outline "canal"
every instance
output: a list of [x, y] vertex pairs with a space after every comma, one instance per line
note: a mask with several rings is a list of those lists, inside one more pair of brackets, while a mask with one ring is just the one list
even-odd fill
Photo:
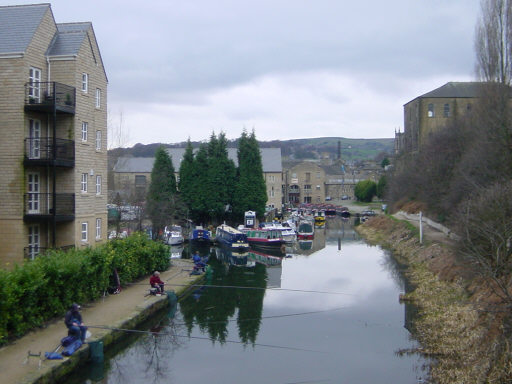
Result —
[[[180, 298], [177, 306], [167, 309], [143, 328], [155, 334], [128, 335], [124, 343], [106, 356], [103, 364], [87, 366], [66, 382], [85, 383], [232, 383], [418, 383], [427, 373], [421, 370], [425, 363], [420, 357], [397, 354], [399, 350], [416, 347], [409, 333], [405, 306], [398, 302], [399, 293], [404, 290], [399, 268], [389, 254], [378, 247], [370, 246], [358, 237], [351, 222], [331, 217], [323, 228], [316, 228], [314, 242], [301, 242], [286, 248], [286, 257], [277, 257], [264, 252], [249, 252], [241, 256], [213, 248], [199, 251], [210, 256], [209, 263], [214, 271], [203, 286], [193, 288], [187, 296]], [[191, 254], [189, 249], [173, 249], [173, 258]]]

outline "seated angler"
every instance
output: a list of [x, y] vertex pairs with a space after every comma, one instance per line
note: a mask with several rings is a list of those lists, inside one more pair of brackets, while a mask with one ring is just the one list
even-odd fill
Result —
[[86, 337], [87, 328], [82, 321], [82, 317], [80, 313], [80, 307], [77, 303], [73, 303], [70, 309], [65, 316], [65, 323], [69, 331], [68, 332], [69, 334], [74, 336], [84, 342]]
[[156, 270], [150, 278], [150, 284], [152, 288], [156, 288], [157, 290], [157, 294], [162, 294], [164, 291], [164, 284], [165, 284], [160, 278], [160, 273], [157, 271]]

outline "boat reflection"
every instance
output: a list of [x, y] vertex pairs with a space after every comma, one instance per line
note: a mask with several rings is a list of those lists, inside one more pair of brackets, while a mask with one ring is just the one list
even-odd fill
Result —
[[183, 244], [179, 245], [174, 245], [170, 247], [170, 258], [173, 259], [182, 258], [184, 248]]
[[248, 256], [248, 252], [239, 252], [230, 248], [221, 246], [216, 248], [215, 249], [215, 254], [217, 259], [223, 263], [228, 266], [243, 267], [255, 267], [255, 261], [249, 260]]

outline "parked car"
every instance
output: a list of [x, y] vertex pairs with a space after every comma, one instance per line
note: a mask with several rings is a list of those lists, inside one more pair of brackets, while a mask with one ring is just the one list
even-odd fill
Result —
[[376, 212], [372, 210], [365, 210], [361, 212], [361, 216], [375, 216], [376, 214]]
[[340, 198], [343, 200], [349, 200], [349, 196], [348, 195], [344, 195]]

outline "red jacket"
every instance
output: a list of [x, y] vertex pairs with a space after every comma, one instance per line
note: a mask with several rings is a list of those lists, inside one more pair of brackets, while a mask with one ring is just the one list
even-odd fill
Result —
[[159, 276], [152, 275], [150, 278], [150, 285], [152, 286], [157, 285], [164, 284], [164, 283], [160, 278]]

